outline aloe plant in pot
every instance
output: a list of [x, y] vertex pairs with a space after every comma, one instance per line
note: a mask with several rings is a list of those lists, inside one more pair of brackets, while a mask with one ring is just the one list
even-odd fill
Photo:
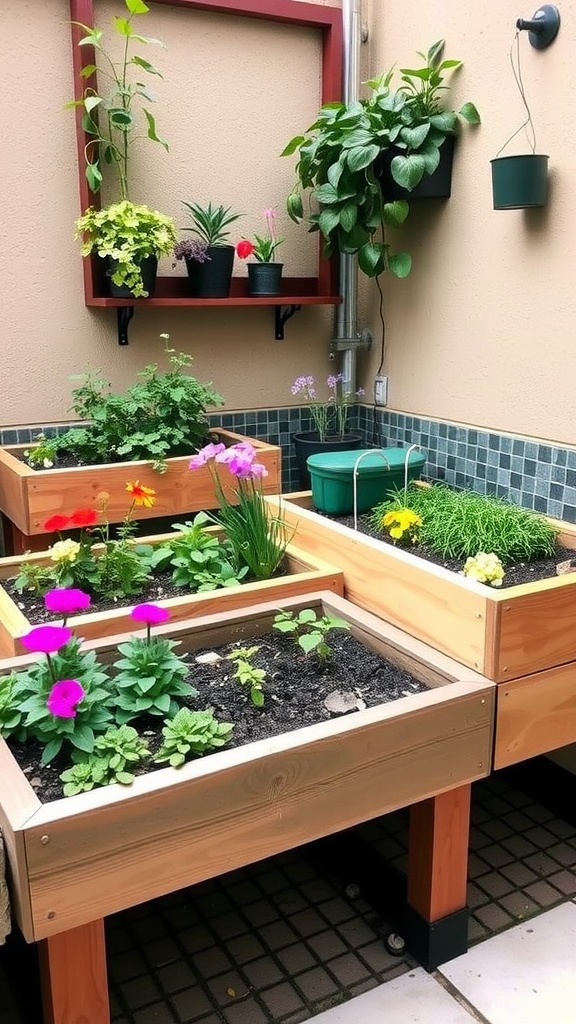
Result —
[[[95, 253], [106, 260], [106, 276], [111, 279], [111, 293], [123, 296], [146, 296], [153, 293], [158, 257], [170, 253], [178, 235], [173, 219], [130, 200], [130, 174], [132, 145], [142, 136], [141, 123], [143, 118], [147, 137], [167, 150], [169, 145], [157, 135], [155, 120], [146, 103], [153, 100], [141, 79], [147, 75], [162, 77], [160, 71], [146, 59], [133, 51], [133, 45], [164, 44], [134, 31], [133, 19], [149, 11], [143, 0], [124, 0], [127, 17], [115, 16], [112, 23], [114, 31], [121, 41], [121, 57], [116, 61], [113, 47], [109, 50], [103, 45], [103, 29], [75, 22], [83, 33], [77, 45], [88, 48], [89, 57], [80, 74], [87, 83], [80, 98], [68, 103], [68, 107], [82, 110], [82, 125], [87, 139], [84, 150], [86, 176], [90, 190], [97, 195], [104, 183], [106, 166], [115, 177], [120, 200], [103, 209], [98, 209], [98, 203], [88, 208], [77, 222], [77, 237], [81, 238], [83, 256]], [[106, 94], [97, 87], [97, 74], [111, 86]]]
[[396, 89], [392, 88], [393, 70], [367, 83], [371, 91], [368, 98], [348, 104], [330, 103], [322, 107], [316, 120], [303, 135], [297, 136], [288, 143], [282, 155], [298, 154], [296, 185], [287, 200], [288, 214], [298, 223], [304, 219], [303, 191], [317, 204], [306, 217], [310, 230], [320, 231], [324, 239], [324, 256], [331, 256], [335, 252], [358, 253], [359, 268], [369, 277], [376, 277], [386, 269], [399, 277], [405, 277], [411, 270], [411, 256], [404, 252], [393, 252], [385, 237], [386, 227], [399, 228], [409, 213], [407, 198], [394, 198], [380, 175], [383, 158], [389, 159], [391, 179], [408, 194], [439, 166], [442, 145], [457, 132], [458, 116], [475, 125], [480, 119], [474, 104], [465, 104], [458, 113], [448, 109], [443, 99], [445, 73], [460, 67], [461, 61], [441, 60], [444, 43], [442, 39], [428, 50], [423, 68], [401, 70], [402, 84]]
[[201, 260], [197, 256], [186, 260], [192, 295], [205, 298], [218, 298], [227, 297], [229, 293], [235, 252], [233, 245], [227, 242], [230, 232], [227, 227], [240, 218], [240, 214], [232, 212], [230, 207], [216, 206], [209, 202], [207, 206], [183, 201], [192, 221], [192, 225], [186, 226], [181, 230], [192, 232], [205, 247], [205, 257]]

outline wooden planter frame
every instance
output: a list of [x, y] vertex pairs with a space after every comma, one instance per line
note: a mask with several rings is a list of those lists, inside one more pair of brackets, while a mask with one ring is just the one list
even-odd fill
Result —
[[[172, 623], [178, 623], [201, 615], [231, 611], [265, 601], [276, 601], [280, 607], [287, 598], [321, 590], [330, 591], [343, 597], [343, 573], [290, 543], [287, 548], [284, 563], [285, 575], [263, 581], [257, 581], [200, 593], [189, 593], [183, 588], [181, 594], [154, 602], [170, 610]], [[87, 613], [69, 618], [67, 624], [77, 636], [87, 640], [101, 639], [132, 631], [135, 623], [130, 614], [132, 607], [139, 601], [136, 596], [131, 603], [105, 611]], [[26, 653], [18, 639], [33, 627], [9, 593], [0, 584], [0, 658], [12, 658]], [[38, 565], [51, 564], [48, 551], [35, 554], [0, 559], [0, 580], [6, 580], [17, 575], [24, 560]], [[174, 539], [174, 532], [135, 539], [133, 545], [145, 544], [155, 546]], [[222, 538], [225, 534], [219, 527], [207, 527], [206, 532]]]
[[[27, 941], [47, 940], [42, 949], [46, 998], [57, 1024], [73, 1024], [83, 1018], [94, 1024], [109, 1024], [102, 917], [419, 801], [410, 867], [409, 900], [431, 922], [465, 908], [470, 784], [490, 770], [495, 684], [338, 597], [319, 593], [285, 601], [285, 609], [308, 607], [349, 620], [354, 635], [425, 682], [429, 690], [344, 717], [197, 759], [178, 770], [167, 768], [137, 778], [129, 788], [116, 785], [42, 805], [4, 742], [0, 740], [0, 823], [8, 855], [14, 915]], [[267, 603], [226, 615], [207, 616], [190, 623], [159, 628], [162, 635], [181, 640], [186, 651], [267, 633], [278, 605]], [[99, 641], [86, 644], [105, 658], [114, 657], [115, 645]], [[0, 674], [24, 667], [32, 660], [29, 656], [1, 663]]]
[[[343, 569], [345, 597], [498, 683], [498, 706], [494, 768], [503, 767], [576, 741], [576, 574], [510, 587], [500, 592], [419, 558], [414, 554], [356, 532], [313, 511], [310, 492], [299, 492], [282, 499], [283, 515], [299, 547]], [[576, 549], [576, 525], [550, 520], [559, 530], [561, 544]], [[277, 509], [279, 498], [266, 498], [272, 509]]]
[[[0, 447], [0, 508], [7, 554], [16, 554], [47, 547], [47, 534], [43, 524], [54, 514], [70, 515], [78, 508], [94, 507], [101, 492], [108, 494], [106, 517], [110, 523], [122, 522], [128, 512], [130, 499], [125, 487], [128, 481], [136, 481], [157, 491], [153, 508], [135, 508], [134, 519], [150, 519], [166, 516], [178, 516], [199, 510], [216, 508], [218, 504], [210, 471], [207, 466], [193, 471], [189, 470], [190, 455], [167, 459], [167, 471], [161, 474], [154, 470], [150, 461], [146, 460], [58, 469], [34, 470], [18, 457], [26, 449], [33, 448], [35, 444]], [[256, 450], [258, 461], [264, 464], [269, 474], [262, 479], [263, 493], [276, 494], [281, 491], [281, 447], [220, 428], [209, 431], [213, 442], [221, 441], [228, 446], [247, 440]], [[216, 466], [223, 491], [231, 501], [236, 480], [225, 466]]]

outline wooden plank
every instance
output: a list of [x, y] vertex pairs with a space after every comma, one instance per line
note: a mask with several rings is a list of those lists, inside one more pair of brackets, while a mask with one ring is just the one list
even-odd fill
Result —
[[413, 805], [410, 812], [409, 860], [408, 869], [408, 902], [426, 921], [434, 922], [466, 906], [471, 785], [464, 785]]
[[[457, 683], [355, 715], [353, 720], [326, 723], [241, 749], [212, 755], [204, 764], [184, 768], [181, 774], [169, 769], [144, 778], [149, 791], [135, 798], [109, 786], [103, 807], [74, 814], [71, 799], [42, 807], [26, 834], [35, 937], [40, 938], [210, 877], [358, 823], [487, 774], [490, 761], [493, 688]], [[169, 772], [173, 783], [153, 777]], [[78, 798], [78, 807], [91, 803]]]
[[488, 596], [487, 589], [474, 582], [459, 578], [440, 567], [427, 563], [408, 553], [354, 531], [282, 499], [271, 498], [267, 500], [272, 508], [281, 507], [287, 526], [295, 530], [294, 539], [298, 546], [337, 565], [344, 573], [345, 596], [354, 603], [373, 612], [402, 629], [478, 671], [484, 672], [484, 646]]
[[556, 667], [502, 684], [497, 686], [497, 713], [494, 758], [494, 768], [498, 769], [576, 742], [576, 663]]
[[[258, 581], [201, 593], [184, 592], [180, 596], [161, 599], [155, 602], [171, 611], [171, 623], [182, 622], [198, 616], [233, 610], [265, 601], [276, 601], [279, 607], [289, 597], [321, 591], [333, 591], [339, 595], [343, 595], [343, 576], [341, 571], [289, 544], [284, 561], [285, 575], [264, 581]], [[68, 624], [75, 634], [89, 640], [132, 632], [136, 625], [130, 614], [134, 603], [102, 612], [93, 612], [69, 618]], [[0, 657], [9, 658], [25, 653], [19, 638], [30, 630], [31, 624], [4, 588], [0, 586]], [[6, 578], [5, 573], [17, 574], [23, 559], [0, 559], [0, 578]], [[134, 540], [134, 544], [149, 544], [154, 546], [174, 538], [174, 533]], [[44, 552], [25, 559], [36, 564], [46, 564], [50, 557]], [[223, 530], [210, 526], [207, 532], [223, 537]]]
[[12, 910], [27, 941], [32, 941], [33, 936], [30, 898], [28, 884], [28, 873], [23, 830], [27, 823], [42, 805], [4, 742], [0, 740], [0, 828], [5, 846], [9, 868], [9, 876], [11, 880], [11, 896]]
[[[105, 492], [109, 495], [106, 515], [109, 522], [121, 522], [125, 517], [130, 506], [125, 483], [137, 480], [143, 485], [154, 488], [157, 493], [155, 505], [150, 509], [136, 508], [133, 518], [155, 518], [217, 507], [212, 478], [207, 466], [190, 473], [189, 466], [190, 456], [167, 459], [167, 471], [161, 475], [154, 471], [149, 461], [142, 461], [35, 471], [26, 466], [16, 457], [26, 446], [8, 446], [0, 450], [0, 507], [26, 536], [45, 533], [43, 522], [56, 513], [70, 516], [77, 508], [92, 507], [98, 503], [98, 495]], [[268, 474], [262, 481], [263, 493], [274, 494], [281, 490], [281, 448], [219, 428], [211, 432], [212, 437], [229, 445], [247, 439], [258, 452], [258, 458], [266, 467]], [[218, 466], [217, 471], [225, 494], [233, 501], [235, 480], [226, 467]], [[19, 482], [19, 488], [14, 483], [13, 476]], [[8, 499], [2, 496], [5, 489]]]
[[576, 576], [571, 576], [541, 581], [539, 585], [533, 583], [520, 587], [511, 588], [510, 594], [502, 593], [499, 644], [496, 654], [493, 678], [500, 682], [576, 660]]
[[107, 977], [104, 920], [99, 918], [80, 927], [53, 936], [42, 942], [39, 948], [44, 1018], [44, 1024], [110, 1024], [110, 1014]]

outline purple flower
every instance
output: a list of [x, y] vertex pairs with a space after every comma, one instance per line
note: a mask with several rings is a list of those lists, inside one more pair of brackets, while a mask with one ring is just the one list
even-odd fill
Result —
[[76, 680], [62, 680], [56, 682], [51, 689], [47, 701], [47, 706], [50, 712], [57, 717], [68, 718], [72, 718], [76, 716], [78, 704], [86, 694], [81, 684]]
[[252, 463], [256, 457], [256, 451], [252, 445], [248, 442], [239, 442], [233, 445], [216, 455], [215, 460], [217, 462], [229, 465], [239, 460], [245, 462]]
[[44, 600], [45, 606], [48, 611], [66, 616], [73, 614], [77, 612], [86, 610], [91, 605], [91, 599], [89, 595], [78, 589], [69, 588], [56, 588], [47, 592], [44, 596]]
[[144, 603], [134, 607], [130, 614], [135, 621], [144, 623], [148, 626], [157, 625], [166, 621], [170, 616], [170, 610], [151, 603]]
[[206, 465], [208, 461], [214, 458], [226, 450], [226, 446], [222, 443], [209, 443], [190, 459], [189, 468], [191, 470], [200, 468]]
[[263, 477], [268, 475], [268, 471], [265, 465], [257, 462], [253, 462], [251, 468], [251, 475], [254, 479]]
[[34, 628], [20, 638], [22, 644], [30, 653], [43, 653], [49, 655], [57, 651], [63, 646], [71, 640], [72, 636], [72, 631], [66, 627], [50, 625], [42, 625]]

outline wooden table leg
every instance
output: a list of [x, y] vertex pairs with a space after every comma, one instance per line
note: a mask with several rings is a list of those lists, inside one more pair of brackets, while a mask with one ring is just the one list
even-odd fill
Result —
[[39, 943], [40, 967], [44, 1015], [44, 1024], [110, 1024], [110, 1014], [107, 979], [104, 921], [100, 919], [83, 926], [55, 935]]
[[471, 786], [466, 785], [411, 806], [408, 870], [408, 904], [413, 917], [419, 921], [423, 944], [428, 947], [428, 955], [422, 955], [429, 969], [467, 950], [467, 913], [466, 906]]
[[27, 551], [42, 551], [47, 549], [53, 541], [53, 534], [47, 534], [25, 535], [4, 513], [0, 513], [4, 550], [5, 556], [16, 556], [24, 553]]

